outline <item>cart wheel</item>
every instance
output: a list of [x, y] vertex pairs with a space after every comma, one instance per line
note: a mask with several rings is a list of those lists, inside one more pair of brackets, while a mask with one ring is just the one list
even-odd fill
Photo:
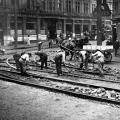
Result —
[[112, 60], [112, 54], [110, 53], [107, 57], [105, 61], [107, 62], [111, 62]]

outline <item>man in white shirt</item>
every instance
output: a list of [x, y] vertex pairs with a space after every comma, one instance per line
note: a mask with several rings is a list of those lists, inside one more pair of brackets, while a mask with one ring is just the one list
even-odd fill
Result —
[[32, 57], [32, 54], [30, 53], [23, 53], [25, 54], [21, 55], [20, 60], [19, 58], [20, 68], [21, 74], [26, 75], [24, 74], [28, 74], [26, 72], [27, 64], [30, 60], [30, 57]]
[[103, 72], [104, 60], [104, 55], [100, 50], [96, 50], [95, 53], [92, 54], [93, 62], [94, 62], [98, 64], [98, 70], [100, 71], [100, 75], [103, 76]]
[[80, 69], [83, 69], [83, 65], [87, 71], [88, 67], [88, 62], [90, 55], [91, 54], [87, 51], [83, 50], [84, 51], [80, 51], [81, 62], [80, 65]]

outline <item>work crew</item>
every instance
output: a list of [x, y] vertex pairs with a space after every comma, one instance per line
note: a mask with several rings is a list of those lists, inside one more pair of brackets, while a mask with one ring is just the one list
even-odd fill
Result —
[[83, 50], [84, 51], [80, 51], [81, 62], [80, 65], [80, 69], [83, 69], [84, 66], [86, 71], [87, 69], [88, 71], [88, 62], [90, 55], [91, 54], [87, 51]]
[[35, 55], [38, 55], [40, 57], [39, 61], [41, 61], [41, 71], [43, 68], [45, 64], [45, 66], [46, 70], [47, 68], [47, 63], [48, 55], [46, 53], [42, 52], [36, 52]]
[[19, 60], [20, 66], [20, 70], [22, 75], [26, 75], [27, 73], [26, 72], [27, 66], [30, 61], [30, 59], [32, 56], [32, 54], [30, 53], [23, 53], [20, 58]]
[[65, 65], [64, 61], [65, 63], [65, 51], [60, 50], [60, 52], [59, 50], [57, 54], [54, 58], [54, 62], [55, 60], [57, 74], [58, 76], [62, 75], [62, 64]]
[[93, 62], [94, 62], [98, 64], [98, 69], [100, 73], [100, 76], [103, 76], [104, 70], [103, 72], [104, 60], [104, 55], [100, 50], [96, 50], [93, 54], [92, 52], [92, 56]]

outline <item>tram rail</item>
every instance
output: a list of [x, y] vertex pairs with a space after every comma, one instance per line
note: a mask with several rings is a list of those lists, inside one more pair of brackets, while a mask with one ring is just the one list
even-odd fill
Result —
[[[98, 72], [94, 72], [88, 71], [89, 72], [82, 70], [80, 70], [76, 68], [72, 67], [68, 65], [65, 67], [63, 67], [63, 76], [72, 77], [80, 78], [89, 79], [95, 80], [108, 82], [115, 83], [120, 83], [120, 75], [118, 74], [114, 74], [106, 73], [105, 72], [104, 77], [99, 77]], [[31, 68], [32, 67], [31, 71], [37, 71], [45, 73], [56, 74], [56, 70], [55, 65], [51, 66], [49, 66], [49, 69], [47, 69], [41, 70], [39, 65], [34, 64], [30, 64]], [[11, 62], [9, 63], [14, 65], [16, 64], [12, 61], [8, 61]], [[67, 72], [66, 70], [67, 68]]]
[[[103, 87], [95, 85], [85, 84], [73, 81], [57, 79], [58, 78], [53, 78], [45, 77], [31, 73], [27, 73], [29, 74], [26, 76], [21, 76], [21, 74], [19, 72], [7, 71], [4, 70], [3, 72], [1, 69], [0, 74], [0, 79], [7, 81], [18, 83], [24, 85], [32, 86], [33, 87], [40, 88], [48, 90], [55, 92], [59, 92], [62, 93], [76, 97], [92, 100], [96, 100], [101, 102], [105, 102], [115, 104], [120, 104], [120, 90], [116, 89], [109, 88], [107, 87]], [[108, 92], [112, 92], [113, 96], [113, 97], [109, 97], [109, 93], [108, 96], [104, 95]], [[103, 93], [101, 92], [100, 91], [100, 90], [104, 92]], [[114, 95], [112, 91], [116, 92], [114, 93]], [[115, 94], [116, 96], [115, 98], [114, 96]]]

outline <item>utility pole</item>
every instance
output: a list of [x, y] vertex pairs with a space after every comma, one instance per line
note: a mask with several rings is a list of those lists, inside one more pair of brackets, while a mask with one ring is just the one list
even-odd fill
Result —
[[17, 28], [17, 0], [14, 0], [14, 14], [15, 24], [14, 28], [15, 27], [14, 39], [15, 41], [15, 47], [17, 47], [17, 41], [18, 35], [17, 31], [18, 33]]
[[101, 8], [102, 0], [97, 0], [97, 45], [102, 45], [102, 13]]

